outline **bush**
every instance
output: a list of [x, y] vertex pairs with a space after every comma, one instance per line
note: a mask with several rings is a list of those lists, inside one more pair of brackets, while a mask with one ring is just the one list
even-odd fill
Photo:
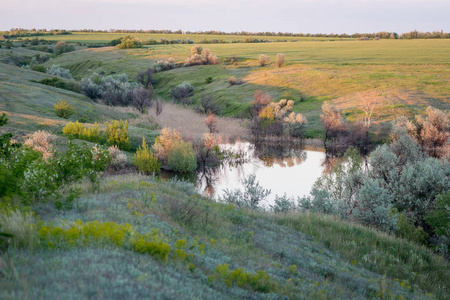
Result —
[[435, 202], [435, 208], [431, 212], [426, 215], [425, 220], [433, 229], [438, 236], [442, 235], [446, 235], [450, 239], [450, 192], [447, 192], [438, 196]]
[[195, 171], [197, 167], [196, 155], [193, 150], [191, 143], [180, 140], [180, 141], [176, 142], [169, 152], [168, 154], [167, 163], [168, 168], [173, 171], [183, 173], [187, 173]]
[[157, 71], [153, 68], [148, 68], [147, 70], [138, 72], [136, 79], [137, 82], [142, 85], [146, 88], [151, 87], [153, 82], [152, 76], [154, 72], [156, 72]]
[[55, 77], [51, 78], [46, 78], [39, 82], [45, 85], [52, 86], [57, 88], [64, 89], [78, 93], [80, 92], [81, 88], [79, 84], [74, 81], [69, 81], [67, 82], [58, 77]]
[[79, 138], [92, 142], [97, 143], [99, 143], [101, 138], [100, 135], [100, 130], [98, 122], [94, 122], [94, 123], [92, 126], [88, 127], [83, 127], [81, 135]]
[[143, 172], [148, 174], [161, 171], [160, 170], [160, 166], [161, 167], [156, 157], [154, 157], [152, 152], [150, 151], [148, 146], [146, 142], [145, 143], [145, 138], [143, 138], [142, 145], [142, 146], [138, 148], [134, 156], [133, 157], [133, 164], [138, 167], [139, 171]]
[[65, 101], [61, 100], [59, 100], [59, 102], [55, 104], [54, 105], [55, 112], [57, 116], [67, 119], [68, 118], [73, 114], [73, 106], [69, 104]]
[[130, 105], [133, 101], [133, 91], [136, 86], [136, 83], [130, 83], [128, 78], [126, 74], [120, 74], [116, 75], [112, 75], [104, 77], [101, 81], [101, 97], [107, 105], [118, 106], [125, 106]]
[[131, 147], [128, 129], [128, 122], [122, 120], [118, 121], [116, 120], [111, 123], [106, 122], [106, 127], [105, 136], [107, 140], [107, 145], [114, 145], [118, 146], [122, 150], [127, 150]]
[[52, 65], [51, 67], [46, 69], [46, 73], [52, 75], [60, 77], [69, 79], [73, 79], [69, 69], [62, 68], [58, 65]]
[[174, 58], [172, 57], [166, 60], [160, 60], [155, 63], [154, 66], [153, 66], [157, 73], [158, 72], [174, 69], [176, 67]]
[[142, 42], [138, 39], [131, 36], [127, 36], [122, 39], [121, 43], [116, 46], [120, 49], [141, 48], [142, 48]]
[[79, 123], [78, 120], [75, 123], [71, 122], [67, 123], [63, 129], [63, 134], [64, 134], [70, 138], [77, 138], [75, 139], [81, 138], [84, 127], [83, 123]]
[[72, 45], [67, 44], [65, 41], [60, 41], [55, 45], [55, 49], [54, 51], [55, 55], [59, 55], [63, 53], [70, 52], [75, 50], [74, 46]]
[[262, 53], [259, 57], [259, 62], [261, 66], [264, 66], [270, 63], [270, 60], [268, 56], [263, 54]]
[[259, 182], [255, 182], [256, 177], [253, 173], [246, 178], [240, 182], [244, 185], [244, 189], [243, 193], [240, 189], [235, 189], [234, 191], [230, 191], [226, 188], [224, 191], [223, 201], [236, 205], [241, 208], [258, 209], [261, 201], [265, 199], [271, 192], [269, 189], [265, 189], [259, 185]]
[[34, 150], [42, 154], [44, 160], [47, 161], [52, 157], [52, 151], [50, 143], [57, 137], [48, 132], [44, 131], [37, 131], [32, 134], [28, 135], [27, 139], [24, 143], [25, 146], [29, 146], [30, 147]]
[[178, 103], [189, 104], [190, 102], [189, 96], [193, 93], [194, 89], [194, 88], [191, 84], [187, 82], [184, 82], [171, 89], [171, 95], [174, 102]]
[[237, 85], [241, 85], [245, 83], [245, 81], [241, 79], [237, 79], [236, 77], [232, 76], [227, 79], [227, 80], [231, 87], [232, 86]]
[[136, 87], [133, 91], [133, 106], [141, 113], [142, 113], [146, 112], [149, 107], [151, 107], [152, 96], [152, 92], [151, 89], [147, 89], [143, 87]]
[[219, 61], [218, 57], [213, 54], [208, 50], [210, 49], [203, 49], [199, 46], [193, 46], [191, 50], [191, 54], [186, 60], [184, 65], [186, 66], [199, 65], [210, 65], [217, 64], [220, 62]]
[[96, 99], [100, 98], [102, 95], [102, 89], [100, 85], [101, 81], [98, 74], [94, 73], [91, 77], [87, 78], [83, 78], [81, 81], [81, 89], [83, 93], [84, 94], [88, 97], [95, 100]]
[[277, 67], [281, 67], [284, 64], [285, 60], [285, 55], [281, 53], [278, 53], [276, 56], [276, 60], [275, 62]]
[[295, 206], [293, 202], [290, 198], [289, 199], [285, 193], [284, 195], [280, 197], [277, 195], [275, 196], [274, 205], [270, 205], [271, 210], [276, 213], [283, 213], [285, 214], [295, 208]]
[[126, 166], [127, 162], [128, 162], [127, 157], [117, 146], [112, 146], [108, 148], [109, 153], [111, 157], [111, 161], [108, 167], [110, 167], [116, 170], [120, 169]]
[[160, 135], [155, 139], [155, 142], [153, 146], [153, 149], [157, 158], [164, 163], [166, 163], [168, 158], [168, 154], [174, 146], [174, 145], [180, 141], [181, 141], [181, 137], [178, 131], [175, 130], [175, 128], [172, 132], [171, 130], [167, 128], [163, 128]]
[[393, 196], [386, 189], [382, 188], [379, 181], [371, 179], [364, 180], [364, 182], [357, 196], [358, 202], [353, 212], [353, 217], [359, 222], [367, 226], [376, 228], [385, 231], [392, 231], [396, 229], [397, 219], [397, 215], [391, 213], [393, 206]]

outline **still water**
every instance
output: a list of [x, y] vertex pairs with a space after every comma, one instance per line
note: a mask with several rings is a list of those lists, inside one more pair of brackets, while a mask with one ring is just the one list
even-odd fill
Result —
[[222, 145], [221, 149], [231, 150], [231, 152], [241, 154], [240, 159], [228, 161], [216, 168], [208, 168], [197, 172], [196, 186], [200, 193], [216, 199], [224, 195], [224, 189], [234, 190], [238, 188], [243, 190], [242, 180], [252, 174], [256, 175], [256, 180], [263, 188], [271, 190], [271, 194], [261, 204], [265, 206], [273, 203], [276, 195], [282, 196], [285, 194], [289, 197], [295, 199], [300, 196], [308, 195], [314, 183], [323, 173], [326, 168], [328, 161], [324, 152], [312, 147], [297, 148], [276, 146], [256, 146], [247, 142], [237, 142], [233, 144]]

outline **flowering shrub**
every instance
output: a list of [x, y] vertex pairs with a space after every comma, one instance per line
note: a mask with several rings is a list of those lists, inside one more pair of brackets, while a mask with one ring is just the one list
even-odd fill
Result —
[[73, 114], [73, 106], [67, 103], [66, 101], [60, 100], [59, 102], [54, 105], [55, 112], [57, 116], [67, 119], [68, 118]]
[[268, 293], [272, 289], [274, 285], [270, 276], [263, 270], [259, 270], [256, 274], [248, 273], [244, 269], [240, 268], [230, 271], [228, 263], [222, 265], [218, 265], [215, 270], [217, 276], [210, 277], [210, 280], [215, 280], [217, 277], [223, 280], [228, 287], [235, 285], [239, 287], [243, 287], [252, 290], [264, 293]]
[[175, 143], [176, 143], [181, 140], [181, 136], [180, 136], [179, 132], [174, 129], [173, 131], [167, 128], [163, 128], [160, 135], [155, 139], [155, 142], [153, 146], [153, 149], [157, 158], [164, 163], [167, 162], [168, 154], [173, 147]]
[[48, 161], [50, 157], [51, 159], [52, 154], [50, 142], [51, 142], [57, 137], [46, 131], [37, 131], [32, 134], [28, 135], [28, 139], [23, 144], [32, 148], [36, 151], [41, 153], [43, 156], [43, 160]]
[[78, 120], [75, 123], [71, 122], [67, 123], [63, 129], [63, 133], [70, 138], [79, 138], [83, 135], [82, 134], [84, 127], [83, 123], [79, 123]]
[[111, 167], [116, 170], [124, 167], [127, 163], [127, 156], [116, 146], [112, 146], [108, 148], [108, 151], [111, 157], [111, 161], [109, 165], [109, 167]]
[[105, 136], [107, 140], [107, 145], [116, 145], [119, 149], [124, 150], [128, 150], [130, 147], [130, 140], [128, 130], [128, 122], [122, 120], [118, 121], [116, 120], [111, 123], [106, 122], [106, 126], [107, 128], [105, 132]]

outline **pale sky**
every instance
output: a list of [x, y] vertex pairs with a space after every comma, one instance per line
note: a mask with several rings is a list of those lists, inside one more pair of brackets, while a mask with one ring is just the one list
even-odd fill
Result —
[[232, 31], [314, 33], [358, 33], [384, 31], [402, 33], [414, 30], [423, 31], [439, 31], [450, 32], [450, 0], [257, 0], [191, 0], [187, 1], [177, 0], [0, 0], [0, 30], [8, 30], [12, 28], [81, 29], [161, 29], [192, 31], [216, 30], [228, 32]]

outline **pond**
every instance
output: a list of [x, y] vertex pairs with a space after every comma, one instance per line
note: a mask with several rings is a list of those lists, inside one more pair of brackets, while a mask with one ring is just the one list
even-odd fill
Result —
[[263, 188], [271, 190], [271, 193], [261, 205], [266, 206], [273, 203], [275, 195], [282, 196], [285, 194], [291, 198], [297, 199], [297, 197], [308, 195], [317, 179], [327, 170], [327, 166], [329, 162], [325, 154], [324, 150], [310, 146], [296, 147], [298, 148], [277, 146], [259, 146], [246, 142], [237, 142], [233, 144], [220, 145], [222, 150], [230, 150], [234, 153], [241, 153], [240, 159], [224, 163], [220, 166], [216, 168], [207, 168], [197, 172], [196, 186], [200, 193], [215, 199], [224, 196], [224, 189], [233, 190], [238, 188], [243, 190], [242, 180], [252, 174], [256, 175], [256, 180]]

